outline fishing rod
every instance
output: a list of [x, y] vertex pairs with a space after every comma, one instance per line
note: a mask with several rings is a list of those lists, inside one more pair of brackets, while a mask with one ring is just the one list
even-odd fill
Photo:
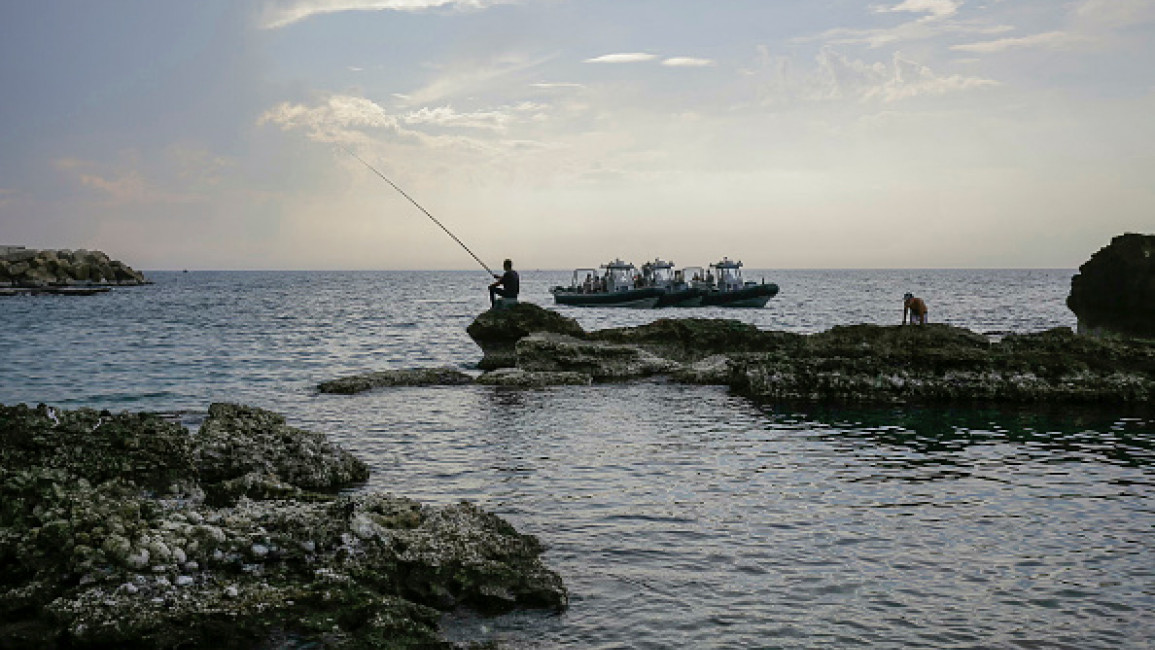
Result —
[[403, 190], [381, 172], [344, 145], [338, 145], [345, 151], [363, 164], [376, 174], [419, 209], [475, 259], [491, 276], [496, 276], [490, 268], [479, 258], [455, 235], [450, 231], [437, 219]]

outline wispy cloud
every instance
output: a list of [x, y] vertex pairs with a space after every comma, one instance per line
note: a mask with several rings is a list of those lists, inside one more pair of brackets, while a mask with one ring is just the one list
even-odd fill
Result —
[[1155, 3], [1150, 0], [1086, 0], [1074, 8], [1073, 15], [1078, 22], [1087, 27], [1116, 28], [1155, 23]]
[[584, 84], [569, 82], [539, 82], [530, 84], [530, 87], [541, 89], [568, 89], [585, 88]]
[[456, 98], [481, 92], [491, 91], [499, 86], [499, 80], [513, 76], [518, 87], [524, 87], [525, 80], [516, 78], [517, 74], [541, 65], [556, 57], [552, 55], [536, 58], [529, 58], [523, 55], [506, 53], [487, 61], [464, 61], [440, 68], [437, 77], [419, 89], [395, 96], [409, 104], [418, 106], [439, 103]]
[[360, 128], [398, 130], [398, 120], [379, 105], [366, 98], [342, 95], [332, 95], [319, 105], [311, 107], [296, 103], [284, 102], [268, 110], [258, 118], [257, 125], [273, 124], [284, 130], [305, 130], [311, 139], [326, 142], [347, 142], [360, 140]]
[[762, 65], [770, 71], [770, 77], [763, 88], [765, 92], [763, 104], [780, 104], [800, 101], [809, 102], [845, 101], [890, 103], [921, 96], [937, 96], [1000, 85], [997, 81], [979, 77], [937, 74], [929, 67], [896, 53], [887, 64], [881, 61], [869, 62], [849, 57], [825, 47], [815, 58], [816, 67], [799, 70], [787, 59], [765, 59]]
[[278, 29], [307, 19], [313, 16], [353, 11], [408, 11], [412, 12], [443, 8], [468, 9], [483, 9], [494, 5], [514, 3], [518, 0], [267, 0], [262, 9], [259, 24], [264, 29]]
[[714, 61], [710, 59], [687, 57], [671, 57], [662, 61], [662, 65], [673, 67], [707, 67], [715, 65]]
[[148, 180], [140, 170], [134, 167], [124, 168], [113, 168], [96, 162], [69, 157], [54, 160], [55, 168], [83, 187], [94, 191], [105, 201], [113, 205], [124, 205], [154, 203], [190, 203], [204, 200], [205, 197], [184, 191], [169, 191], [152, 181]]
[[951, 50], [976, 53], [994, 53], [1013, 49], [1036, 48], [1063, 49], [1089, 42], [1087, 37], [1063, 31], [1053, 31], [1020, 37], [1012, 37], [951, 46]]
[[613, 53], [583, 60], [587, 63], [631, 63], [646, 62], [658, 59], [657, 55], [649, 53]]
[[423, 125], [450, 128], [462, 128], [504, 131], [524, 113], [539, 113], [549, 107], [543, 104], [524, 102], [513, 106], [505, 106], [492, 110], [461, 113], [449, 106], [431, 108], [427, 107], [406, 114], [400, 118], [407, 125]]
[[877, 6], [873, 9], [879, 13], [892, 13], [899, 12], [922, 13], [934, 18], [942, 18], [956, 14], [962, 2], [954, 0], [905, 0], [899, 4], [891, 6]]

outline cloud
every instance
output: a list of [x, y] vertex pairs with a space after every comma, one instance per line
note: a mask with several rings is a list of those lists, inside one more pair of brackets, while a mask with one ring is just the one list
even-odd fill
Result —
[[1065, 49], [1089, 42], [1088, 37], [1063, 31], [1052, 31], [1021, 37], [1013, 37], [951, 46], [951, 50], [978, 53], [990, 53], [1001, 52], [1013, 49], [1038, 48]]
[[541, 89], [578, 89], [587, 87], [584, 84], [568, 82], [540, 82], [531, 84], [530, 87]]
[[507, 106], [492, 110], [461, 113], [449, 106], [430, 108], [426, 107], [402, 116], [401, 120], [407, 125], [414, 126], [421, 125], [448, 128], [466, 128], [499, 131], [504, 131], [513, 123], [519, 120], [519, 114], [528, 113], [540, 113], [548, 108], [545, 104], [524, 102], [513, 106]]
[[662, 61], [662, 65], [673, 67], [707, 67], [715, 65], [714, 61], [709, 59], [685, 57], [671, 57]]
[[1076, 20], [1087, 27], [1112, 28], [1119, 28], [1155, 22], [1155, 3], [1150, 0], [1086, 0], [1074, 8], [1073, 14]]
[[962, 2], [954, 0], [905, 0], [899, 4], [888, 7], [875, 7], [874, 10], [879, 13], [889, 13], [904, 12], [929, 14], [933, 19], [944, 18], [956, 14]]
[[872, 48], [876, 48], [902, 42], [917, 41], [934, 39], [946, 34], [974, 34], [986, 36], [1006, 33], [1013, 30], [1011, 26], [968, 21], [930, 16], [904, 22], [891, 27], [868, 29], [846, 28], [834, 28], [815, 35], [804, 36], [792, 39], [793, 43], [821, 42], [834, 45], [846, 45], [865, 44]]
[[54, 161], [55, 168], [83, 187], [96, 192], [105, 201], [114, 205], [123, 205], [153, 203], [191, 203], [204, 200], [205, 197], [187, 192], [167, 191], [145, 178], [144, 174], [137, 169], [107, 169], [99, 163], [70, 157], [64, 157]]
[[413, 12], [443, 8], [468, 9], [481, 9], [500, 4], [509, 4], [517, 0], [267, 0], [262, 9], [259, 24], [263, 29], [278, 29], [307, 19], [313, 16], [352, 11], [408, 11]]
[[978, 77], [936, 74], [931, 68], [895, 53], [888, 64], [880, 61], [870, 62], [851, 58], [825, 47], [816, 57], [814, 68], [797, 72], [790, 59], [763, 59], [763, 66], [770, 70], [770, 78], [764, 87], [764, 104], [778, 104], [797, 101], [810, 102], [824, 102], [846, 100], [862, 102], [878, 101], [890, 103], [921, 96], [938, 96], [1000, 85], [997, 81]]
[[[499, 80], [542, 65], [556, 56], [552, 55], [532, 59], [513, 54], [505, 54], [490, 62], [465, 61], [442, 70], [438, 77], [421, 88], [407, 93], [393, 95], [412, 105], [424, 105], [441, 102], [451, 98], [480, 93], [490, 93], [500, 89]], [[519, 80], [516, 84], [522, 88], [526, 80]]]
[[359, 140], [358, 133], [361, 128], [398, 130], [398, 120], [373, 101], [360, 97], [341, 95], [331, 95], [322, 104], [312, 107], [284, 102], [264, 112], [258, 119], [257, 125], [273, 124], [284, 130], [304, 129], [312, 140], [327, 142], [346, 142]]
[[652, 61], [658, 58], [658, 55], [647, 53], [615, 53], [587, 59], [583, 61], [587, 63], [632, 63]]

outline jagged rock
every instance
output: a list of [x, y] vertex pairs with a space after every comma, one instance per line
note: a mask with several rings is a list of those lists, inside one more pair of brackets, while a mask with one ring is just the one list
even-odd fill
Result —
[[[453, 648], [437, 634], [438, 610], [467, 605], [484, 612], [504, 612], [514, 607], [565, 608], [567, 595], [558, 575], [541, 564], [542, 545], [535, 537], [520, 534], [500, 518], [468, 504], [432, 508], [388, 493], [286, 500], [283, 493], [242, 499], [217, 508], [202, 498], [205, 479], [282, 485], [289, 491], [344, 478], [345, 458], [317, 446], [309, 433], [290, 429], [277, 414], [235, 405], [213, 405], [209, 419], [196, 434], [156, 416], [20, 407], [0, 407], [0, 566], [0, 645], [6, 648], [203, 647], [275, 647], [287, 635], [296, 645], [338, 648], [389, 647]], [[228, 452], [244, 460], [219, 471], [210, 461], [231, 462], [218, 455], [224, 437], [236, 440]], [[271, 448], [277, 439], [299, 456], [295, 461]], [[301, 470], [311, 460], [326, 470]], [[262, 475], [253, 466], [272, 469]]]
[[50, 250], [16, 249], [0, 254], [0, 285], [35, 288], [53, 286], [96, 285], [139, 285], [148, 283], [144, 275], [120, 261], [112, 260], [103, 252], [82, 250]]
[[452, 367], [443, 367], [439, 368], [413, 369], [401, 369], [381, 371], [361, 374], [324, 382], [318, 385], [318, 391], [324, 393], [353, 394], [380, 387], [401, 386], [456, 385], [473, 383], [473, 377]]
[[1155, 339], [1155, 236], [1129, 233], [1114, 237], [1109, 245], [1099, 250], [1079, 268], [1079, 273], [1072, 278], [1071, 291], [1067, 299], [1067, 306], [1078, 316], [1078, 332], [1094, 335], [1117, 335]]
[[500, 310], [490, 310], [479, 315], [467, 328], [467, 333], [483, 350], [484, 356], [477, 366], [483, 370], [492, 370], [505, 367], [515, 367], [517, 360], [514, 346], [521, 339], [534, 332], [549, 332], [581, 338], [585, 333], [575, 320], [531, 303], [522, 302]]
[[571, 385], [589, 385], [592, 379], [589, 375], [577, 372], [532, 372], [517, 368], [500, 368], [481, 375], [475, 382], [482, 385], [504, 386], [526, 388], [542, 388], [550, 386]]
[[667, 359], [685, 362], [694, 362], [716, 355], [760, 351], [777, 347], [785, 340], [795, 340], [798, 335], [781, 332], [763, 331], [752, 325], [735, 320], [694, 318], [673, 319], [663, 318], [648, 324], [634, 327], [607, 329], [588, 333], [588, 339], [621, 344], [637, 345]]
[[287, 426], [283, 416], [263, 409], [233, 404], [215, 403], [209, 406], [209, 414], [195, 436], [195, 455], [200, 479], [205, 486], [211, 500], [217, 503], [232, 502], [241, 495], [250, 497], [294, 494], [293, 487], [302, 490], [329, 490], [366, 480], [369, 475], [368, 467], [348, 452], [330, 443], [324, 435]]
[[753, 396], [778, 399], [871, 401], [876, 402], [933, 401], [1070, 402], [1133, 403], [1150, 401], [1155, 394], [1155, 344], [1100, 341], [1077, 336], [1065, 327], [1034, 334], [1011, 335], [994, 344], [968, 330], [941, 325], [914, 327], [861, 325], [839, 328], [806, 337], [802, 346], [791, 345], [777, 351], [737, 355], [731, 360], [729, 384], [738, 392]]

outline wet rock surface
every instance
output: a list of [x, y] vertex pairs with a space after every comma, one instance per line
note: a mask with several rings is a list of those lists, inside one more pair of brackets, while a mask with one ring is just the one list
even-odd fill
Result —
[[1136, 340], [1105, 340], [1077, 335], [1067, 329], [1008, 336], [997, 342], [965, 329], [942, 324], [922, 326], [847, 325], [811, 335], [764, 331], [738, 321], [718, 319], [661, 319], [647, 325], [576, 334], [545, 331], [529, 334], [514, 343], [514, 366], [527, 372], [571, 372], [591, 377], [595, 381], [613, 381], [663, 375], [680, 382], [727, 385], [739, 393], [771, 399], [875, 401], [997, 401], [1008, 402], [1149, 403], [1155, 395], [1155, 342]]
[[729, 385], [741, 394], [778, 399], [835, 400], [898, 402], [913, 401], [961, 401], [1119, 403], [1148, 403], [1155, 394], [1155, 344], [1102, 341], [1081, 336], [1063, 328], [1038, 333], [1008, 336], [996, 343], [967, 330], [944, 325], [915, 327], [860, 325], [834, 328], [773, 351], [738, 355], [731, 360]]
[[1079, 268], [1079, 273], [1073, 277], [1067, 305], [1077, 315], [1079, 332], [1095, 335], [1114, 335], [1155, 339], [1155, 236], [1129, 233], [1113, 238], [1109, 245], [1099, 250]]
[[534, 332], [553, 333], [580, 338], [586, 334], [575, 320], [531, 303], [522, 302], [507, 308], [490, 310], [479, 315], [467, 328], [467, 333], [483, 350], [484, 356], [477, 366], [483, 370], [492, 370], [505, 367], [515, 367], [517, 363], [515, 346], [518, 341]]
[[473, 377], [459, 370], [449, 367], [409, 369], [399, 369], [373, 372], [350, 376], [324, 382], [318, 385], [318, 391], [323, 393], [352, 394], [383, 387], [406, 386], [453, 385], [469, 384], [473, 382]]
[[502, 368], [484, 374], [477, 379], [477, 383], [483, 385], [516, 387], [521, 388], [543, 388], [551, 386], [570, 385], [589, 385], [592, 380], [590, 376], [579, 372], [565, 371], [528, 371], [518, 368]]
[[364, 479], [366, 466], [315, 434], [287, 426], [279, 415], [250, 407], [216, 404], [196, 434], [156, 415], [0, 406], [0, 566], [0, 648], [147, 647], [151, 648], [268, 647], [290, 638], [298, 647], [449, 647], [437, 633], [439, 610], [465, 605], [491, 614], [519, 607], [564, 608], [567, 595], [559, 577], [541, 563], [542, 545], [532, 536], [519, 534], [505, 521], [470, 504], [433, 508], [393, 494], [332, 495], [320, 492]]
[[66, 287], [102, 285], [138, 285], [148, 283], [143, 274], [99, 251], [77, 250], [53, 250], [15, 249], [0, 254], [0, 286], [29, 288]]

